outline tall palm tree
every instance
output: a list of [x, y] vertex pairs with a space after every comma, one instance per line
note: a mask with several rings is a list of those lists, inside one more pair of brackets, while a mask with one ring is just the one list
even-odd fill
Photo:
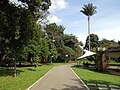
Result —
[[87, 16], [88, 16], [88, 29], [89, 41], [89, 51], [90, 49], [90, 16], [91, 16], [96, 13], [97, 13], [96, 8], [98, 7], [94, 6], [93, 5], [92, 3], [87, 4], [89, 5], [83, 4], [85, 5], [81, 8], [84, 9], [79, 11], [81, 12]]

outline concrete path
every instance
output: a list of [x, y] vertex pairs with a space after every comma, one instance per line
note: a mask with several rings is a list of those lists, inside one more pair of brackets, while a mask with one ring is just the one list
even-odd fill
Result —
[[62, 65], [60, 66], [54, 67], [53, 69], [40, 80], [34, 85], [28, 90], [88, 90], [84, 85], [77, 77], [72, 71], [70, 68], [70, 65]]

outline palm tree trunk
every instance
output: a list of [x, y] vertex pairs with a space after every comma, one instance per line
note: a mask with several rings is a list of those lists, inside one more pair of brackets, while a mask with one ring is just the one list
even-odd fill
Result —
[[88, 29], [89, 41], [89, 46], [88, 50], [90, 51], [90, 16], [88, 16]]

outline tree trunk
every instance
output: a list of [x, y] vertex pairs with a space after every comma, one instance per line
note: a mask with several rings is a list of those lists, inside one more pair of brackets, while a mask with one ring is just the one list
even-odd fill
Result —
[[88, 50], [90, 51], [90, 16], [88, 16], [88, 30], [89, 40], [89, 44], [88, 42], [89, 46]]
[[4, 54], [0, 53], [0, 60], [1, 62], [4, 57]]
[[106, 71], [107, 66], [106, 61], [106, 55], [104, 51], [102, 54], [102, 70], [105, 71]]
[[14, 62], [14, 73], [13, 77], [16, 77], [16, 60], [17, 59], [13, 58]]
[[19, 62], [19, 66], [21, 66], [22, 65], [20, 59]]

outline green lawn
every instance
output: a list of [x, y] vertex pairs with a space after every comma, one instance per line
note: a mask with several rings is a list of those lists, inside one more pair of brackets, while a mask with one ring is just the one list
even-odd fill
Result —
[[17, 77], [12, 77], [12, 70], [5, 68], [1, 68], [0, 66], [0, 90], [24, 90], [26, 89], [31, 85], [37, 80], [41, 77], [47, 72], [49, 71], [47, 70], [49, 70], [55, 65], [43, 65], [36, 68], [34, 67], [25, 67], [17, 68]]
[[120, 86], [120, 76], [113, 75], [105, 73], [102, 73], [98, 72], [85, 69], [78, 68], [76, 67], [72, 67], [73, 69], [80, 78], [86, 83], [93, 83], [98, 84], [102, 83], [103, 84], [110, 85], [111, 84]]
[[113, 60], [108, 60], [107, 63], [113, 65], [120, 65], [120, 62], [116, 62]]

